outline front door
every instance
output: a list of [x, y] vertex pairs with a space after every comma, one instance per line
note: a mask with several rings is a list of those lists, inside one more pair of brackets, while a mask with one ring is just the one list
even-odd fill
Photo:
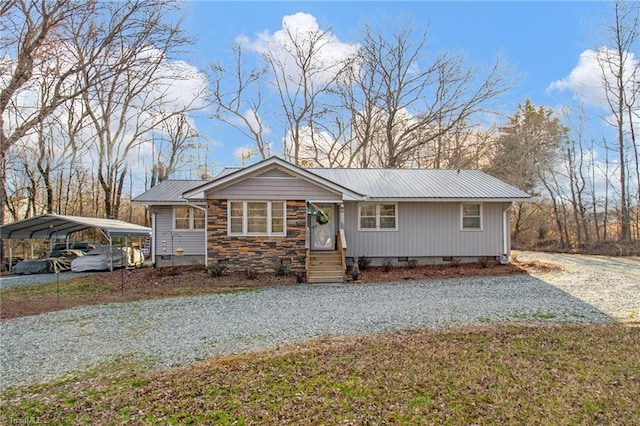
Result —
[[310, 216], [310, 244], [311, 250], [335, 250], [336, 236], [335, 206], [332, 204], [316, 204], [316, 207], [327, 214], [329, 220], [325, 223], [319, 223], [318, 216]]

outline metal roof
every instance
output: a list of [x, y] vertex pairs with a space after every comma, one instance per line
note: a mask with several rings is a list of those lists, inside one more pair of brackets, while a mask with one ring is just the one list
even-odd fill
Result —
[[141, 237], [149, 237], [151, 234], [151, 229], [146, 227], [118, 220], [53, 214], [48, 213], [0, 226], [0, 237], [3, 239], [42, 239], [63, 238], [74, 232], [92, 228], [99, 228], [108, 238], [118, 236]]
[[133, 203], [152, 205], [186, 203], [183, 194], [197, 198], [204, 197], [204, 190], [216, 185], [231, 183], [233, 179], [245, 177], [262, 168], [277, 165], [311, 179], [322, 185], [329, 186], [341, 191], [345, 195], [345, 199], [412, 200], [431, 200], [438, 201], [471, 199], [476, 200], [501, 200], [510, 201], [530, 199], [530, 195], [498, 179], [478, 170], [402, 169], [300, 168], [277, 157], [272, 157], [244, 168], [230, 167], [223, 169], [213, 180], [170, 180], [164, 181], [132, 200]]
[[169, 204], [184, 203], [187, 201], [182, 196], [183, 193], [209, 182], [209, 180], [165, 180], [143, 193], [132, 199], [132, 203], [137, 204]]
[[478, 170], [407, 169], [349, 169], [327, 168], [308, 169], [318, 175], [360, 193], [365, 194], [372, 199], [501, 199], [509, 200], [520, 199], [529, 199], [530, 195], [500, 180]]

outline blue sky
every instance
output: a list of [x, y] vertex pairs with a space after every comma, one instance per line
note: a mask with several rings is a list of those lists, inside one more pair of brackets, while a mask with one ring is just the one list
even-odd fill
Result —
[[[565, 80], [580, 63], [582, 53], [597, 46], [603, 22], [611, 15], [612, 2], [523, 2], [519, 1], [487, 2], [447, 2], [413, 1], [409, 2], [323, 1], [253, 2], [189, 1], [185, 3], [186, 27], [198, 40], [185, 60], [204, 71], [214, 61], [224, 61], [230, 58], [228, 46], [240, 35], [253, 39], [260, 33], [272, 34], [282, 28], [282, 18], [300, 12], [313, 15], [322, 29], [329, 29], [342, 42], [354, 44], [363, 25], [410, 18], [415, 28], [421, 30], [428, 27], [428, 48], [436, 52], [445, 51], [466, 56], [468, 64], [473, 66], [490, 65], [498, 54], [522, 76], [518, 85], [503, 98], [504, 113], [511, 115], [519, 104], [529, 97], [535, 105], [557, 108], [574, 100], [575, 88], [582, 82]], [[227, 126], [201, 117], [197, 122], [200, 131], [218, 144], [210, 152], [210, 157], [218, 167], [239, 164], [233, 153], [238, 147], [251, 143], [228, 131]], [[593, 121], [592, 137], [601, 138], [605, 130]], [[557, 84], [555, 89], [549, 88], [553, 83], [564, 80], [566, 84]]]

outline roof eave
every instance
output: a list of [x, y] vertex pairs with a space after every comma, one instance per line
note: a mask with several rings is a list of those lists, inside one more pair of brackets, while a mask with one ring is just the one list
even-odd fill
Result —
[[203, 199], [191, 199], [187, 200], [182, 198], [181, 200], [161, 201], [131, 201], [131, 204], [139, 205], [152, 206], [170, 206], [186, 204], [197, 204], [202, 203], [203, 205], [207, 201]]
[[[513, 202], [530, 201], [531, 197], [522, 198], [514, 197], [376, 197], [372, 196], [367, 198], [366, 201], [377, 202], [467, 202], [471, 201], [480, 202]], [[357, 199], [352, 201], [358, 201]]]

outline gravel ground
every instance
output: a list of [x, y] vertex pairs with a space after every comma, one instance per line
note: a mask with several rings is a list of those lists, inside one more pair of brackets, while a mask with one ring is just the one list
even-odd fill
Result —
[[518, 276], [475, 278], [377, 284], [309, 285], [272, 287], [250, 292], [86, 307], [2, 321], [0, 335], [0, 389], [46, 381], [118, 360], [135, 361], [158, 367], [181, 365], [212, 356], [272, 348], [321, 336], [371, 333], [418, 327], [438, 328], [509, 321], [611, 322], [640, 317], [640, 261], [633, 259], [518, 253], [520, 260], [535, 258], [564, 265], [567, 270], [538, 276]]

